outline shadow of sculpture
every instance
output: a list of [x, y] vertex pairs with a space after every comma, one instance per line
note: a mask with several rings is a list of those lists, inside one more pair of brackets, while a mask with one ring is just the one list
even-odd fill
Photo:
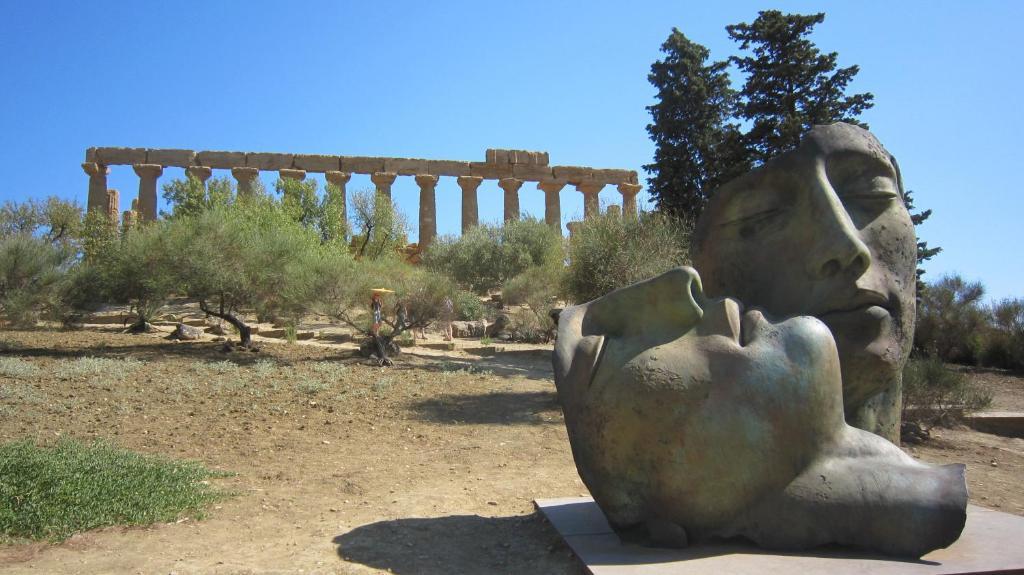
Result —
[[407, 518], [376, 522], [361, 526], [333, 538], [339, 557], [347, 561], [398, 574], [505, 573], [530, 574], [579, 573], [578, 564], [554, 530], [537, 513], [525, 516], [485, 517], [474, 515], [460, 515], [431, 518]]
[[413, 404], [410, 409], [420, 419], [437, 423], [522, 425], [559, 424], [563, 421], [554, 391], [535, 391], [533, 392], [499, 392], [476, 394], [447, 395], [423, 400]]

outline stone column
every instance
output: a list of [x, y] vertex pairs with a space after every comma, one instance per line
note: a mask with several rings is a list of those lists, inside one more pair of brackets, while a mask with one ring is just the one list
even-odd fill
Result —
[[115, 189], [108, 189], [106, 192], [106, 204], [105, 208], [108, 218], [112, 225], [116, 228], [119, 223], [120, 210], [119, 209], [119, 192]]
[[253, 184], [259, 173], [259, 169], [252, 167], [236, 167], [231, 169], [232, 176], [237, 180], [237, 193], [238, 197], [251, 197], [253, 194]]
[[346, 186], [351, 177], [350, 173], [338, 171], [325, 171], [325, 178], [328, 184], [335, 186], [338, 190], [339, 195], [338, 197], [340, 210], [341, 222], [343, 225], [343, 229], [347, 230], [347, 197]]
[[371, 175], [371, 181], [375, 184], [377, 192], [383, 194], [389, 199], [391, 199], [391, 187], [397, 176], [397, 174], [392, 172], [376, 172]]
[[545, 222], [561, 234], [560, 198], [559, 193], [565, 184], [558, 182], [552, 182], [538, 182], [537, 187], [545, 193]]
[[137, 219], [141, 222], [155, 221], [157, 216], [157, 179], [162, 175], [163, 167], [158, 164], [134, 164], [133, 169], [140, 179], [139, 184]]
[[459, 186], [462, 190], [462, 209], [461, 209], [462, 221], [461, 232], [465, 233], [470, 229], [478, 225], [478, 210], [477, 191], [484, 178], [475, 176], [459, 176], [456, 181]]
[[503, 178], [498, 181], [498, 185], [504, 190], [504, 221], [518, 220], [520, 215], [519, 197], [518, 192], [524, 181], [513, 178]]
[[91, 212], [95, 209], [103, 211], [107, 210], [107, 176], [110, 170], [105, 165], [88, 162], [81, 164], [82, 168], [89, 176], [89, 182], [87, 200], [87, 210]]
[[198, 180], [205, 186], [207, 180], [212, 176], [212, 169], [204, 166], [190, 166], [185, 169], [187, 175], [190, 175]]
[[416, 175], [415, 180], [420, 189], [419, 216], [419, 247], [421, 252], [427, 248], [436, 236], [436, 196], [435, 192], [438, 176], [434, 175]]
[[581, 182], [575, 184], [576, 189], [584, 195], [584, 218], [587, 219], [594, 217], [600, 214], [598, 194], [604, 187], [604, 183], [592, 182]]
[[623, 198], [622, 206], [623, 214], [632, 217], [636, 217], [637, 213], [636, 196], [642, 188], [640, 184], [620, 183], [617, 187], [618, 191], [622, 194]]
[[298, 181], [302, 181], [306, 178], [306, 173], [304, 170], [292, 169], [282, 169], [278, 171], [281, 179], [288, 179]]
[[567, 222], [566, 226], [569, 232], [569, 237], [572, 238], [574, 234], [581, 224], [583, 222], [576, 221], [571, 222]]

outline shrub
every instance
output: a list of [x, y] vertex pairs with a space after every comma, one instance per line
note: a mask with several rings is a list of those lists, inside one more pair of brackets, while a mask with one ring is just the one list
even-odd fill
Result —
[[687, 223], [657, 212], [640, 214], [638, 218], [623, 217], [612, 214], [603, 214], [581, 222], [571, 237], [568, 256], [569, 263], [564, 284], [564, 293], [568, 300], [578, 303], [587, 302], [614, 290], [655, 276], [674, 267], [688, 264], [691, 226]]
[[459, 237], [445, 236], [438, 238], [430, 247], [424, 256], [423, 263], [429, 268], [446, 274], [461, 285], [479, 294], [483, 294], [500, 287], [507, 281], [531, 267], [552, 265], [563, 261], [564, 251], [561, 235], [543, 222], [530, 217], [518, 220], [506, 222], [503, 226], [483, 225], [475, 227]]
[[565, 268], [559, 264], [531, 267], [508, 282], [503, 289], [503, 298], [505, 303], [511, 305], [523, 305], [532, 318], [516, 317], [522, 314], [513, 314], [513, 330], [518, 330], [523, 334], [523, 338], [530, 341], [547, 340], [555, 325], [549, 314], [556, 303], [560, 289], [566, 274]]
[[958, 275], [945, 275], [927, 286], [919, 296], [914, 345], [917, 350], [925, 355], [936, 357], [946, 362], [976, 364], [987, 322], [986, 314], [981, 301], [984, 294], [984, 286], [979, 282], [966, 282]]
[[0, 310], [12, 324], [19, 326], [32, 326], [41, 314], [59, 309], [61, 293], [75, 254], [65, 246], [23, 233], [0, 238]]
[[453, 299], [456, 317], [460, 320], [465, 321], [471, 321], [488, 320], [492, 319], [495, 314], [495, 309], [488, 305], [473, 293], [462, 290], [457, 290]]
[[209, 503], [227, 495], [202, 481], [220, 475], [197, 464], [129, 452], [104, 442], [87, 444], [71, 440], [62, 440], [52, 447], [39, 447], [26, 441], [0, 445], [0, 534], [11, 537], [62, 540], [77, 532], [110, 525], [139, 525], [171, 521], [185, 513], [199, 513]]
[[1024, 369], [1024, 299], [1017, 298], [1003, 300], [992, 305], [989, 311], [990, 326], [985, 335], [981, 348], [979, 360], [982, 365], [997, 367], [1007, 369]]
[[215, 177], [210, 179], [205, 183], [188, 173], [185, 179], [173, 179], [162, 186], [164, 198], [171, 207], [171, 213], [160, 212], [165, 218], [175, 218], [187, 216], [193, 216], [214, 208], [222, 208], [228, 206], [232, 202], [235, 195], [235, 188], [230, 178], [224, 177]]
[[903, 374], [903, 420], [908, 421], [917, 421], [928, 425], [941, 424], [948, 425], [958, 420], [966, 412], [975, 412], [991, 405], [992, 395], [970, 383], [963, 374], [949, 369], [936, 357], [929, 358], [913, 358], [906, 364]]

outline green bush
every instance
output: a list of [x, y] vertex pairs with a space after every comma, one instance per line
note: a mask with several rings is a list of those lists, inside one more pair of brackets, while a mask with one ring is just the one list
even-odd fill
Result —
[[566, 276], [566, 269], [558, 263], [553, 265], [531, 267], [506, 283], [503, 289], [503, 301], [509, 305], [523, 305], [528, 314], [520, 318], [523, 314], [513, 314], [513, 330], [522, 332], [524, 339], [531, 341], [546, 340], [555, 325], [549, 314], [550, 310], [556, 305], [561, 286]]
[[638, 218], [622, 217], [611, 214], [604, 214], [582, 221], [574, 232], [569, 243], [568, 264], [564, 285], [565, 298], [577, 303], [587, 302], [619, 288], [653, 277], [675, 267], [689, 264], [689, 250], [691, 226], [687, 223], [657, 212], [640, 214]]
[[919, 353], [938, 358], [946, 362], [976, 365], [988, 322], [982, 303], [984, 288], [980, 282], [966, 282], [958, 274], [944, 276], [925, 287], [919, 295], [915, 333], [914, 346]]
[[160, 457], [136, 454], [103, 442], [87, 444], [71, 440], [62, 440], [52, 447], [39, 447], [27, 441], [0, 444], [0, 532], [3, 536], [36, 539], [63, 540], [75, 533], [108, 525], [139, 525], [172, 521], [186, 513], [201, 515], [206, 505], [226, 496], [224, 492], [209, 486], [203, 480], [223, 475], [208, 470], [196, 463], [176, 461]]
[[161, 215], [167, 218], [176, 218], [186, 216], [193, 216], [214, 208], [223, 208], [232, 203], [235, 196], [235, 188], [230, 178], [224, 177], [215, 177], [210, 179], [205, 183], [190, 174], [186, 174], [186, 178], [171, 180], [162, 186], [163, 191], [162, 195], [171, 208], [171, 213], [161, 212]]
[[353, 235], [352, 242], [355, 257], [359, 259], [375, 259], [395, 257], [407, 244], [407, 221], [390, 198], [373, 190], [361, 190], [352, 195], [351, 200], [353, 214], [352, 225]]
[[520, 220], [510, 221], [501, 226], [485, 224], [475, 227], [459, 237], [445, 236], [436, 239], [424, 255], [423, 262], [426, 267], [446, 274], [464, 287], [479, 294], [485, 294], [490, 290], [498, 289], [506, 282], [531, 267], [551, 265], [564, 259], [563, 239], [557, 232], [543, 222], [532, 218], [525, 218]]
[[32, 326], [42, 314], [49, 314], [61, 308], [60, 299], [68, 271], [73, 264], [74, 253], [66, 246], [23, 233], [0, 238], [0, 310], [10, 323], [17, 326]]
[[990, 326], [985, 333], [981, 348], [979, 360], [982, 365], [1007, 369], [1024, 369], [1024, 299], [1017, 298], [1003, 300], [992, 305], [989, 311]]
[[468, 321], [490, 320], [495, 314], [495, 310], [492, 306], [488, 305], [473, 293], [458, 289], [453, 300], [456, 316], [459, 320]]
[[992, 397], [990, 393], [970, 383], [964, 375], [946, 367], [939, 358], [913, 358], [904, 366], [903, 379], [903, 420], [914, 421], [930, 425], [941, 424], [947, 425], [955, 422], [961, 418], [963, 414], [984, 409], [991, 404]]

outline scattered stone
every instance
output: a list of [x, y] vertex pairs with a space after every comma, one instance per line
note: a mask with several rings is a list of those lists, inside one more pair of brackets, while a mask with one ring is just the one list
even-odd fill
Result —
[[479, 338], [484, 336], [487, 328], [486, 323], [482, 320], [478, 321], [452, 321], [452, 332], [454, 337], [461, 338]]
[[184, 323], [179, 323], [169, 337], [171, 339], [186, 341], [200, 340], [205, 332], [197, 327], [191, 326]]
[[226, 335], [226, 332], [222, 324], [215, 324], [205, 329], [205, 332], [208, 333], [220, 336]]
[[499, 314], [494, 323], [488, 326], [485, 331], [485, 336], [493, 339], [498, 338], [504, 335], [511, 323], [511, 317], [507, 314]]

